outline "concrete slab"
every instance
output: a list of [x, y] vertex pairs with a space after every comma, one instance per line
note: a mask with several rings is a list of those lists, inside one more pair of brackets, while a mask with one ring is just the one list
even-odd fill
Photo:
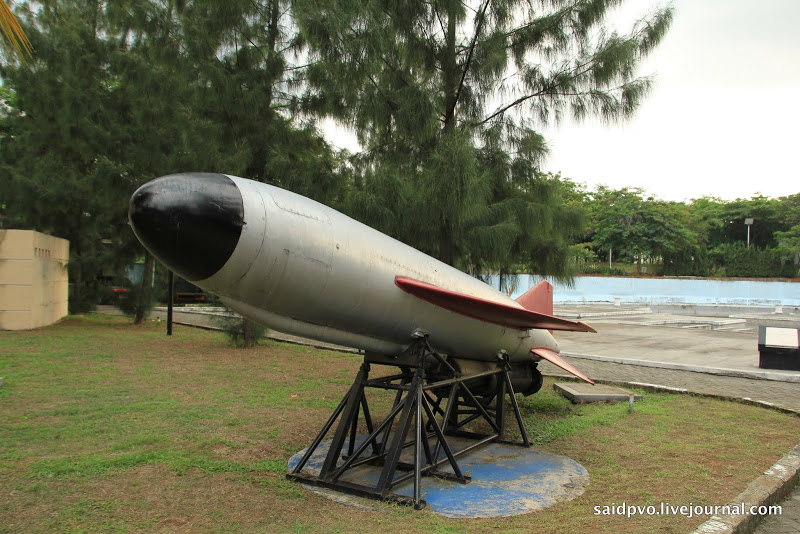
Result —
[[635, 394], [633, 391], [623, 388], [609, 385], [599, 384], [592, 385], [587, 383], [555, 383], [553, 386], [555, 390], [559, 392], [574, 403], [578, 404], [596, 402], [625, 402], [629, 401], [632, 395], [635, 401], [641, 399], [642, 395]]
[[651, 308], [638, 306], [634, 307], [628, 306], [617, 306], [601, 304], [571, 305], [562, 303], [558, 304], [554, 303], [554, 308], [557, 308], [556, 315], [560, 317], [572, 319], [599, 319], [621, 317], [631, 317], [651, 315], [653, 312]]
[[800, 372], [775, 370], [767, 372], [759, 368], [758, 332], [740, 332], [713, 330], [672, 328], [661, 326], [630, 324], [630, 318], [625, 317], [614, 321], [586, 321], [597, 329], [597, 334], [574, 332], [554, 332], [563, 355], [581, 358], [598, 359], [607, 361], [714, 373], [757, 378], [793, 381], [800, 381]]
[[715, 330], [731, 326], [745, 326], [747, 322], [744, 318], [725, 318], [706, 316], [691, 316], [667, 315], [658, 314], [646, 319], [635, 321], [628, 320], [618, 322], [621, 324], [636, 324], [646, 326], [658, 326], [687, 328], [694, 327]]
[[[504, 517], [529, 513], [562, 502], [572, 500], [583, 494], [589, 482], [589, 475], [585, 468], [575, 461], [565, 456], [518, 446], [492, 443], [457, 458], [461, 469], [472, 477], [471, 483], [461, 484], [430, 477], [422, 477], [422, 497], [433, 512], [439, 515], [456, 518], [479, 517]], [[376, 510], [386, 510], [372, 500], [304, 484], [308, 489], [334, 501], [351, 506]], [[342, 478], [354, 483], [374, 485], [380, 474], [380, 466], [361, 465], [351, 470]], [[303, 470], [313, 475], [318, 474], [330, 445], [330, 440], [322, 443]], [[400, 495], [413, 497], [413, 480], [392, 489]], [[298, 464], [306, 449], [291, 457], [287, 465], [290, 471]], [[450, 442], [457, 451], [466, 445], [467, 441], [451, 438]], [[405, 452], [402, 461], [410, 461], [410, 456]], [[362, 435], [358, 437], [359, 444], [366, 436]], [[443, 470], [453, 473], [450, 466]]]

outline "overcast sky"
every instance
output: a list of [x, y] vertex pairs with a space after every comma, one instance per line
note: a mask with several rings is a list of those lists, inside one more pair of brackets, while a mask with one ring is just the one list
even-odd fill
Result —
[[[590, 122], [579, 125], [567, 125], [544, 132], [552, 150], [545, 168], [593, 187], [602, 183], [614, 188], [637, 186], [666, 200], [680, 200], [710, 196], [726, 199], [749, 198], [758, 192], [771, 197], [800, 193], [800, 175], [797, 158], [800, 147], [800, 0], [674, 0], [675, 18], [669, 33], [641, 70], [643, 74], [655, 74], [655, 88], [632, 121], [620, 126], [604, 126]], [[646, 13], [651, 3], [645, 0], [630, 0], [622, 17], [630, 17], [632, 13]]]
[[[640, 70], [641, 75], [654, 75], [655, 87], [633, 119], [621, 125], [608, 126], [590, 120], [578, 125], [567, 122], [543, 131], [551, 151], [544, 168], [592, 188], [601, 183], [613, 188], [638, 187], [665, 200], [686, 200], [710, 195], [727, 200], [751, 197], [757, 193], [772, 197], [800, 193], [800, 173], [797, 160], [800, 144], [800, 0], [672, 0], [676, 15], [669, 33]], [[629, 30], [633, 22], [658, 5], [656, 0], [629, 0], [616, 16], [620, 30]], [[336, 145], [353, 149], [340, 132], [332, 139]]]

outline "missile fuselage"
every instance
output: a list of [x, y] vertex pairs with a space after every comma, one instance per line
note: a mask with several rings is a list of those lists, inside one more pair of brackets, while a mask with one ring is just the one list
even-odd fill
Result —
[[[277, 331], [388, 355], [401, 354], [420, 333], [428, 334], [429, 343], [437, 351], [467, 360], [496, 361], [498, 352], [505, 351], [513, 361], [540, 359], [529, 351], [537, 346], [557, 351], [558, 345], [548, 330], [511, 328], [462, 315], [422, 300], [398, 288], [395, 277], [408, 277], [487, 301], [522, 308], [518, 303], [485, 283], [322, 204], [280, 188], [234, 176], [185, 174], [163, 177], [147, 183], [131, 197], [130, 222], [139, 239], [163, 263], [197, 285], [218, 295], [224, 304], [242, 315]], [[159, 209], [162, 224], [148, 229], [142, 214]], [[206, 221], [213, 216], [217, 222], [203, 227], [209, 238], [192, 231], [194, 221]], [[182, 263], [175, 259], [193, 253], [198, 259]], [[203, 255], [207, 248], [214, 248], [210, 262]]]
[[[593, 382], [557, 354], [557, 344], [548, 329], [594, 331], [586, 324], [552, 316], [552, 286], [543, 281], [515, 301], [485, 283], [315, 201], [269, 185], [227, 175], [191, 173], [161, 177], [138, 188], [129, 204], [129, 223], [143, 245], [170, 269], [201, 287], [219, 295], [223, 303], [245, 317], [282, 332], [365, 350], [364, 358], [352, 386], [289, 476], [300, 481], [384, 500], [392, 497], [421, 508], [421, 478], [424, 473], [468, 483], [455, 458], [489, 442], [506, 441], [505, 426], [506, 403], [512, 407], [524, 447], [530, 445], [515, 394], [531, 395], [543, 386], [537, 362], [543, 358], [587, 381]], [[395, 402], [383, 420], [373, 419], [368, 404], [367, 388], [391, 392]], [[301, 471], [336, 423], [336, 430], [317, 474]], [[376, 484], [362, 484], [363, 475], [345, 479], [350, 470], [367, 464], [381, 466]], [[413, 477], [414, 499], [389, 494], [392, 487]], [[396, 366], [400, 372], [370, 379], [372, 365]], [[410, 437], [413, 444], [413, 464], [400, 461]], [[456, 449], [449, 437], [455, 434], [469, 443]], [[491, 433], [474, 432], [473, 422], [487, 425]], [[366, 427], [368, 435], [356, 446], [358, 428]], [[451, 472], [437, 468], [447, 460]]]

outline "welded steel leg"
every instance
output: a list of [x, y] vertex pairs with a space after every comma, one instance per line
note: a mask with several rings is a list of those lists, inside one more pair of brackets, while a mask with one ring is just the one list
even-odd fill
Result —
[[[435, 459], [433, 456], [429, 441], [429, 434], [433, 429], [436, 424], [436, 422], [432, 415], [426, 419], [422, 419], [423, 423], [422, 430], [424, 437], [421, 441], [426, 460], [426, 464], [431, 464], [435, 463]], [[419, 400], [421, 407], [425, 407], [425, 414], [432, 414], [427, 398], [421, 390]]]
[[418, 375], [413, 378], [411, 383], [411, 387], [405, 398], [404, 407], [390, 444], [387, 449], [386, 458], [376, 489], [379, 493], [383, 494], [391, 487], [393, 479], [402, 451], [406, 435], [410, 427], [410, 422], [416, 399], [416, 391], [421, 389], [421, 379]]
[[[388, 443], [392, 424], [389, 424], [386, 428], [380, 442], [380, 454], [385, 453]], [[403, 391], [399, 390], [396, 393], [393, 405], [393, 409], [397, 407], [401, 403]], [[407, 379], [403, 378], [402, 384], [406, 384], [408, 383]]]
[[[422, 389], [421, 385], [415, 390], [415, 403], [416, 407], [415, 414], [415, 430], [414, 453], [414, 502], [415, 508], [419, 509], [421, 501], [421, 452], [420, 448], [422, 440]], [[427, 448], [427, 438], [426, 440], [426, 450]]]
[[[347, 450], [347, 456], [352, 455], [355, 447], [355, 442], [357, 434], [358, 425], [360, 410], [362, 403], [360, 400], [356, 407], [355, 412], [351, 424], [349, 438], [349, 442]], [[363, 399], [363, 393], [362, 396]]]
[[530, 441], [524, 425], [517, 401], [515, 395], [509, 374], [508, 373], [508, 369], [506, 368], [503, 373], [507, 391], [510, 398], [516, 420], [519, 427], [524, 447], [530, 447]]
[[[496, 405], [495, 413], [498, 436], [498, 440], [502, 441], [505, 437], [505, 405], [506, 381], [507, 380], [498, 378], [497, 382]], [[503, 373], [504, 377], [508, 375], [504, 369]], [[513, 397], [513, 390], [511, 394]]]
[[456, 477], [460, 481], [466, 481], [447, 442], [444, 433], [437, 423], [433, 413], [426, 403], [423, 405], [432, 423], [435, 434], [436, 433], [438, 440], [435, 447], [435, 454], [430, 464], [435, 464], [438, 460], [438, 451], [443, 448]]
[[[444, 436], [450, 423], [451, 412], [454, 410], [454, 403], [457, 403], [457, 395], [458, 383], [454, 383], [451, 388], [448, 399], [446, 408], [443, 417], [441, 431]], [[433, 455], [435, 461], [438, 461], [438, 457], [440, 449], [444, 441], [443, 437], [435, 444]], [[457, 418], [457, 406], [456, 408], [456, 420]], [[457, 427], [457, 419], [456, 424], [452, 426]]]
[[[361, 402], [362, 412], [364, 415], [365, 423], [367, 428], [367, 432], [369, 435], [373, 434], [374, 428], [373, 422], [371, 416], [368, 405], [367, 399], [365, 394], [362, 394], [362, 398]], [[378, 454], [379, 450], [378, 444], [373, 440], [372, 442], [373, 454]]]
[[354, 383], [350, 390], [344, 410], [327, 455], [319, 474], [320, 479], [327, 480], [331, 472], [335, 468], [342, 451], [343, 446], [352, 422], [358, 416], [358, 409], [364, 390], [365, 384], [370, 368], [368, 363], [363, 363], [361, 367]]

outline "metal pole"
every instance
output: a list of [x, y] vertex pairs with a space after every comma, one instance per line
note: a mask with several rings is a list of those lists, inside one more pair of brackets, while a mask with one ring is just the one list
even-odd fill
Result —
[[168, 299], [167, 322], [167, 335], [172, 336], [173, 316], [174, 287], [174, 273], [170, 269], [168, 277]]
[[747, 227], [747, 246], [749, 249], [750, 243], [750, 228], [751, 226], [754, 222], [754, 218], [745, 218], [744, 222]]

